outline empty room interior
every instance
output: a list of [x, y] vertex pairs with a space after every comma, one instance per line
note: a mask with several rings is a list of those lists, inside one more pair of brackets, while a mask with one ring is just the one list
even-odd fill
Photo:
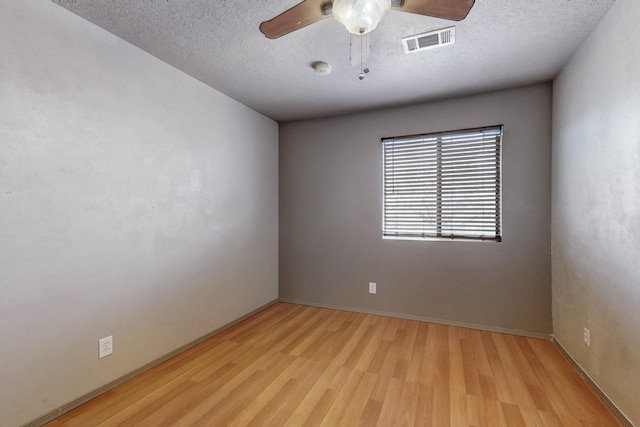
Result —
[[187, 425], [467, 426], [560, 425], [640, 425], [640, 25], [640, 2], [633, 0], [360, 0], [245, 0], [0, 0], [0, 426]]

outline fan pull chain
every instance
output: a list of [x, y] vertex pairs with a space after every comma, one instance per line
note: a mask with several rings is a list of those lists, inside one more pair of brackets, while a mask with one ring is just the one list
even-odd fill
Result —
[[360, 40], [361, 44], [360, 53], [361, 58], [360, 59], [360, 69], [359, 80], [364, 80], [366, 74], [370, 72], [368, 68], [364, 68], [363, 59], [363, 52], [365, 47], [364, 44], [365, 44], [364, 35], [365, 29], [361, 28], [359, 32], [360, 32]]

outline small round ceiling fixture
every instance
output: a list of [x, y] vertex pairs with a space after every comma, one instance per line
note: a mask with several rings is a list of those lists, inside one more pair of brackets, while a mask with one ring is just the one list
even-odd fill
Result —
[[331, 65], [325, 62], [319, 61], [318, 62], [314, 62], [312, 65], [313, 69], [319, 74], [322, 75], [326, 75], [330, 74], [332, 69]]

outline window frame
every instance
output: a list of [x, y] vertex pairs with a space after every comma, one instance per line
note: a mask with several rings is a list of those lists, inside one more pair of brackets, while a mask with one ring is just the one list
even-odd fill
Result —
[[[382, 239], [402, 240], [503, 242], [502, 215], [503, 193], [502, 174], [504, 125], [494, 125], [481, 127], [384, 138], [381, 138], [382, 156]], [[481, 203], [483, 208], [495, 205], [487, 217], [483, 211], [480, 217], [486, 225], [486, 218], [491, 220], [491, 225], [495, 223], [492, 234], [483, 234], [484, 230], [493, 228], [474, 225], [474, 221], [466, 222], [455, 219], [455, 208], [462, 209], [465, 202], [469, 203], [470, 199], [466, 198], [456, 203], [452, 202], [455, 192], [450, 189], [446, 195], [449, 200], [447, 208], [443, 208], [443, 192], [447, 190], [443, 183], [450, 187], [454, 178], [443, 178], [443, 162], [453, 162], [459, 154], [449, 154], [443, 161], [443, 148], [446, 143], [442, 140], [447, 137], [451, 138], [450, 143], [461, 143], [464, 137], [485, 132], [489, 135], [488, 142], [492, 138], [496, 139], [494, 147], [496, 160], [485, 162], [495, 171], [488, 175], [479, 172], [470, 174], [475, 178], [494, 182], [487, 188], [495, 189], [495, 203]], [[420, 224], [415, 226], [415, 230], [404, 232], [393, 231], [388, 225], [391, 221], [388, 212], [388, 180], [389, 168], [387, 162], [388, 150], [396, 144], [415, 144], [421, 142], [436, 148], [435, 165], [433, 159], [420, 163], [424, 169], [435, 168], [436, 172], [428, 175], [431, 180], [435, 177], [435, 183], [430, 183], [423, 196], [426, 200], [426, 193], [436, 194], [434, 203], [428, 209], [418, 210], [421, 216], [426, 217], [432, 216], [430, 220], [414, 221]], [[447, 232], [442, 231], [446, 216], [449, 215], [450, 227], [454, 224], [463, 228]], [[479, 153], [485, 143], [484, 134], [471, 148], [475, 150], [473, 154]], [[393, 177], [394, 185], [398, 178], [393, 165]], [[409, 202], [405, 202], [405, 208], [408, 212]], [[411, 157], [410, 162], [420, 162]], [[435, 144], [427, 141], [436, 139]], [[460, 173], [458, 168], [454, 174]], [[478, 195], [486, 194], [486, 190]], [[449, 214], [443, 213], [449, 209]], [[467, 229], [467, 235], [462, 231]], [[412, 163], [413, 167], [418, 163]], [[450, 149], [451, 145], [444, 150]], [[430, 228], [425, 226], [431, 224]]]

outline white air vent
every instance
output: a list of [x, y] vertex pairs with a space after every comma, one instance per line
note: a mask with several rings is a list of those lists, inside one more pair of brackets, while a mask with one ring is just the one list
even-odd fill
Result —
[[449, 45], [455, 43], [455, 27], [451, 27], [417, 35], [406, 37], [402, 39], [403, 46], [405, 53], [409, 53], [416, 52], [427, 49]]

